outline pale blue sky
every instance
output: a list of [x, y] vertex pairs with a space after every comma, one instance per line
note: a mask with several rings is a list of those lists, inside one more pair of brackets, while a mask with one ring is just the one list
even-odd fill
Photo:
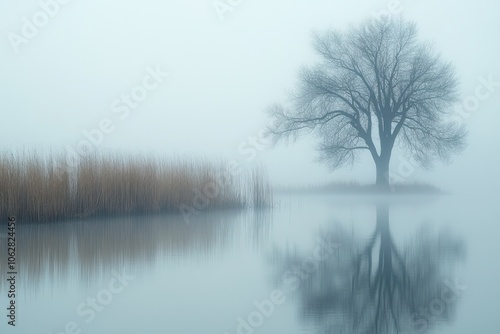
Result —
[[[387, 1], [284, 1], [244, 0], [221, 20], [211, 0], [141, 1], [117, 0], [103, 1], [69, 1], [56, 12], [35, 35], [19, 45], [16, 53], [11, 41], [13, 32], [21, 36], [24, 16], [31, 20], [42, 10], [38, 1], [26, 0], [21, 2], [1, 2], [0, 7], [0, 80], [0, 102], [3, 125], [0, 135], [0, 148], [6, 150], [46, 147], [62, 149], [67, 145], [74, 147], [84, 138], [82, 131], [96, 128], [103, 119], [110, 118], [115, 128], [103, 136], [101, 148], [152, 152], [159, 155], [181, 154], [218, 156], [244, 161], [251, 156], [248, 137], [257, 136], [268, 121], [264, 112], [269, 103], [284, 102], [286, 89], [293, 89], [298, 68], [315, 60], [310, 45], [312, 30], [346, 27], [387, 8], [417, 22], [423, 39], [433, 41], [444, 57], [456, 66], [464, 98], [474, 95], [481, 77], [500, 81], [498, 32], [500, 27], [500, 2], [492, 0], [481, 0], [471, 3], [453, 1], [403, 0], [391, 3]], [[409, 181], [417, 179], [430, 181], [449, 189], [497, 189], [500, 185], [497, 173], [500, 166], [498, 151], [500, 115], [500, 84], [465, 121], [471, 132], [468, 149], [448, 167], [438, 164], [432, 172], [416, 171], [408, 177]], [[310, 139], [306, 139], [294, 145], [258, 152], [253, 162], [263, 161], [275, 183], [306, 183], [345, 178], [373, 181], [374, 168], [370, 159], [363, 159], [354, 170], [344, 169], [331, 173], [313, 161], [315, 156]], [[112, 104], [145, 80], [147, 69], [158, 67], [170, 74], [125, 118], [113, 112]], [[398, 169], [399, 155], [395, 153], [393, 171]]]

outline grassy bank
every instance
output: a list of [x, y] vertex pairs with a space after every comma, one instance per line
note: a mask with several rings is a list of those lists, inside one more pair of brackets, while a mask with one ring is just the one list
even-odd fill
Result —
[[111, 155], [97, 154], [81, 158], [78, 162], [67, 165], [65, 156], [33, 154], [23, 154], [19, 155], [5, 154], [0, 157], [0, 213], [3, 217], [14, 215], [21, 221], [53, 221], [62, 219], [109, 215], [167, 211], [172, 212], [179, 211], [180, 206], [192, 207], [198, 210], [269, 205], [271, 200], [271, 190], [264, 172], [262, 168], [237, 172], [228, 168], [224, 162], [199, 159], [189, 159], [165, 160], [135, 155], [115, 154]]
[[440, 189], [430, 184], [421, 182], [407, 183], [395, 183], [391, 185], [389, 189], [381, 189], [374, 184], [362, 184], [355, 182], [333, 182], [335, 183], [317, 184], [318, 185], [289, 186], [276, 187], [275, 191], [279, 193], [323, 193], [346, 194], [385, 194], [389, 193], [402, 194], [438, 194], [443, 193]]

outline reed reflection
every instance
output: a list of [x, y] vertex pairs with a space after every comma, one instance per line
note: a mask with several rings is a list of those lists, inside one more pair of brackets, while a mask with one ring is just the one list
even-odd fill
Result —
[[[459, 297], [465, 288], [455, 280], [455, 266], [464, 259], [465, 247], [463, 240], [452, 236], [447, 230], [434, 235], [423, 229], [412, 237], [410, 242], [398, 243], [392, 235], [389, 220], [389, 206], [381, 203], [377, 208], [375, 230], [367, 241], [361, 242], [345, 229], [338, 225], [328, 233], [338, 246], [338, 252], [332, 257], [319, 263], [319, 268], [303, 279], [297, 289], [299, 301], [301, 321], [316, 328], [317, 333], [357, 334], [425, 333], [436, 325], [451, 320]], [[304, 258], [293, 251], [278, 256], [281, 269], [294, 267]]]
[[[125, 267], [134, 272], [146, 272], [156, 261], [177, 261], [181, 263], [190, 259], [202, 258], [206, 259], [215, 258], [232, 247], [248, 241], [255, 247], [265, 242], [268, 235], [271, 211], [267, 210], [226, 210], [218, 212], [203, 212], [187, 224], [181, 215], [144, 215], [131, 217], [92, 219], [46, 224], [25, 224], [19, 222], [17, 228], [17, 259], [20, 282], [25, 287], [35, 291], [46, 282], [56, 288], [58, 283], [69, 281], [78, 281], [83, 284], [102, 279], [108, 279], [112, 271], [118, 271]], [[1, 270], [0, 290], [4, 289], [6, 272]], [[4, 252], [0, 257], [0, 267], [5, 269], [7, 260]], [[6, 249], [6, 238], [0, 238], [0, 249]]]

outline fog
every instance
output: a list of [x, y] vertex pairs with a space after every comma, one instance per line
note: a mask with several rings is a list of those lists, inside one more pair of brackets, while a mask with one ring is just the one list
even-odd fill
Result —
[[[468, 111], [457, 104], [457, 120], [466, 124], [470, 132], [467, 149], [449, 165], [438, 164], [429, 172], [418, 167], [404, 175], [405, 181], [423, 180], [452, 191], [496, 191], [500, 185], [497, 175], [500, 159], [494, 144], [500, 142], [498, 106], [500, 102], [500, 74], [498, 37], [500, 2], [492, 0], [482, 0], [471, 3], [451, 1], [334, 1], [294, 2], [279, 0], [232, 1], [231, 10], [216, 9], [212, 0], [142, 1], [72, 1], [53, 9], [53, 15], [28, 38], [23, 37], [27, 17], [31, 23], [41, 8], [39, 1], [5, 1], [0, 4], [0, 32], [4, 37], [0, 43], [2, 127], [0, 134], [1, 149], [6, 151], [77, 148], [79, 142], [86, 139], [83, 132], [98, 128], [104, 118], [111, 120], [112, 124], [105, 123], [108, 131], [98, 143], [97, 150], [123, 150], [127, 152], [146, 152], [163, 156], [216, 156], [254, 164], [260, 162], [265, 165], [274, 184], [309, 184], [337, 180], [374, 181], [375, 173], [373, 162], [366, 154], [352, 170], [345, 168], [334, 171], [316, 163], [313, 139], [306, 136], [293, 145], [264, 150], [260, 139], [255, 149], [252, 145], [269, 121], [265, 111], [271, 103], [286, 101], [288, 91], [294, 88], [300, 66], [314, 63], [316, 57], [311, 46], [311, 33], [329, 28], [342, 29], [385, 11], [417, 22], [421, 39], [433, 42], [444, 58], [455, 66], [460, 82], [463, 101], [471, 103]], [[148, 81], [151, 89], [143, 101], [128, 110], [119, 101], [123, 94], [130, 94], [134, 87], [143, 83], [148, 74], [155, 69], [161, 73], [158, 82]], [[395, 152], [391, 167], [397, 172], [404, 152]], [[481, 98], [474, 100], [479, 88]]]
[[[0, 300], [5, 326], [18, 333], [135, 333], [140, 332], [189, 333], [340, 333], [388, 333], [404, 331], [446, 333], [497, 332], [498, 277], [500, 268], [486, 261], [500, 251], [497, 232], [500, 156], [496, 144], [500, 142], [500, 71], [499, 54], [500, 2], [496, 0], [461, 1], [399, 0], [324, 1], [246, 0], [107, 0], [29, 0], [0, 2], [0, 102], [2, 117], [0, 136], [0, 209], [3, 213], [0, 235]], [[312, 47], [314, 33], [329, 29], [342, 30], [381, 15], [399, 17], [416, 23], [420, 40], [429, 43], [455, 68], [461, 96], [450, 117], [469, 131], [466, 149], [447, 164], [437, 161], [431, 169], [420, 168], [406, 151], [396, 147], [391, 155], [390, 182], [408, 183], [415, 193], [372, 196], [367, 192], [353, 196], [324, 192], [272, 192], [261, 166], [275, 186], [317, 185], [331, 182], [373, 184], [377, 177], [377, 186], [390, 186], [386, 179], [388, 159], [382, 160], [382, 151], [391, 140], [393, 119], [405, 120], [408, 112], [433, 111], [432, 102], [408, 106], [385, 97], [385, 101], [399, 106], [379, 117], [380, 155], [364, 151], [354, 166], [334, 170], [317, 162], [316, 139], [308, 134], [289, 144], [272, 147], [263, 132], [273, 119], [266, 112], [273, 103], [287, 103], [303, 68], [319, 61]], [[91, 151], [99, 152], [72, 173], [53, 169], [36, 160], [15, 160], [15, 153], [63, 153], [67, 161]], [[219, 158], [250, 167], [247, 174], [220, 169]], [[411, 49], [412, 61], [435, 74], [429, 60]], [[340, 127], [362, 128], [359, 115], [346, 117]], [[151, 155], [159, 160], [121, 159], [117, 153]], [[394, 66], [405, 81], [414, 72], [403, 65]], [[458, 196], [438, 196], [421, 181]], [[443, 95], [434, 106], [446, 105], [446, 84]], [[367, 113], [373, 103], [371, 87]], [[197, 157], [216, 161], [211, 166]], [[418, 192], [430, 189], [429, 197]]]

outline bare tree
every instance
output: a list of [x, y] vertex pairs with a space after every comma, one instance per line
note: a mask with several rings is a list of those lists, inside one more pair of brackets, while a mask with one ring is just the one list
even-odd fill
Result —
[[416, 25], [399, 19], [371, 19], [344, 32], [330, 31], [314, 36], [314, 48], [321, 58], [316, 65], [304, 68], [300, 73], [298, 89], [291, 94], [290, 106], [274, 105], [268, 110], [274, 122], [266, 131], [277, 142], [283, 139], [296, 138], [304, 130], [315, 133], [318, 137], [320, 159], [332, 168], [353, 164], [359, 153], [365, 150], [369, 152], [376, 165], [376, 184], [385, 187], [389, 185], [389, 165], [393, 148], [398, 145], [405, 149], [424, 167], [430, 166], [435, 157], [447, 161], [452, 154], [464, 149], [466, 131], [447, 119], [452, 107], [458, 100], [457, 81], [452, 65], [443, 61], [430, 45], [418, 40]]

